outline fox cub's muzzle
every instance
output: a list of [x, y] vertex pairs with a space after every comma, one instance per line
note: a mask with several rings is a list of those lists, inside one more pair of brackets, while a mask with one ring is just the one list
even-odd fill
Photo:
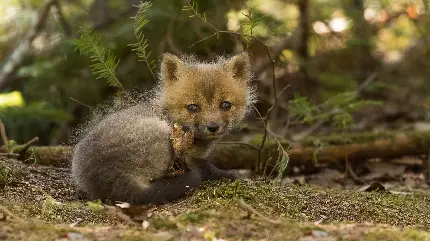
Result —
[[212, 133], [216, 133], [220, 128], [220, 127], [217, 123], [213, 122], [209, 122], [211, 123], [208, 123], [206, 127], [208, 131]]

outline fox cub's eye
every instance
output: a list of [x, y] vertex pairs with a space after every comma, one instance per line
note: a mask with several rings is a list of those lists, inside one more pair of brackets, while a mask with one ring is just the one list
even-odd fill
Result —
[[224, 110], [229, 110], [231, 107], [232, 105], [233, 104], [227, 101], [223, 101], [220, 106], [221, 109]]
[[186, 107], [189, 112], [197, 112], [201, 109], [200, 108], [197, 104], [188, 104], [190, 105], [186, 105], [188, 106]]

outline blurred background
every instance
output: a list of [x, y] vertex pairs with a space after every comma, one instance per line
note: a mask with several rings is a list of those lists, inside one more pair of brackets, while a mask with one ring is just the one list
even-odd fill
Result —
[[[425, 0], [207, 0], [199, 2], [199, 12], [204, 13], [208, 22], [218, 29], [250, 34], [249, 20], [246, 16], [255, 16], [252, 34], [264, 43], [275, 61], [274, 68], [277, 93], [289, 86], [280, 96], [270, 116], [270, 132], [277, 137], [288, 138], [305, 133], [317, 123], [318, 131], [323, 133], [334, 130], [328, 120], [341, 108], [351, 107], [354, 103], [348, 101], [348, 93], [356, 93], [358, 99], [381, 101], [382, 105], [361, 105], [348, 115], [355, 121], [347, 127], [352, 131], [366, 131], [392, 129], [428, 129], [430, 90], [430, 3]], [[102, 44], [120, 59], [116, 75], [126, 89], [153, 87], [154, 79], [144, 63], [139, 61], [128, 45], [135, 42], [132, 17], [137, 13], [138, 0], [1, 0], [0, 9], [0, 118], [5, 124], [9, 138], [23, 143], [38, 135], [41, 145], [57, 145], [67, 141], [73, 128], [84, 121], [91, 109], [70, 98], [91, 106], [96, 106], [115, 94], [117, 89], [108, 85], [105, 80], [95, 78], [89, 69], [90, 61], [87, 56], [81, 56], [72, 41], [79, 37], [79, 27], [89, 27], [103, 35]], [[273, 104], [272, 66], [264, 45], [251, 38], [249, 43], [235, 35], [225, 34], [192, 44], [214, 33], [214, 29], [202, 20], [183, 10], [186, 1], [154, 0], [153, 5], [146, 15], [149, 21], [144, 30], [151, 52], [150, 59], [156, 61], [163, 52], [178, 54], [193, 53], [203, 59], [212, 58], [217, 55], [248, 51], [252, 56], [252, 63], [259, 94], [258, 110], [263, 114]], [[261, 131], [262, 123], [254, 115], [246, 128], [251, 131]]]

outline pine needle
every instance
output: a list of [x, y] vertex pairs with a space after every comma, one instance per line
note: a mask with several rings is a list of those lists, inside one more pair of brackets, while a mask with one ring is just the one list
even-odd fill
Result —
[[129, 45], [128, 46], [132, 47], [132, 51], [136, 52], [137, 58], [138, 56], [138, 61], [145, 62], [146, 65], [155, 81], [156, 77], [155, 75], [156, 69], [156, 65], [155, 61], [150, 61], [149, 59], [151, 52], [147, 50], [148, 46], [147, 41], [143, 32], [142, 33], [144, 26], [150, 21], [146, 18], [145, 14], [149, 9], [152, 5], [152, 3], [148, 1], [145, 1], [136, 6], [139, 9], [135, 17], [132, 17], [135, 19], [134, 26], [134, 32], [137, 42]]
[[115, 74], [119, 61], [110, 51], [106, 51], [102, 46], [100, 42], [101, 36], [97, 33], [90, 29], [80, 28], [79, 32], [81, 34], [80, 38], [73, 41], [76, 46], [76, 49], [79, 49], [81, 55], [87, 55], [93, 63], [90, 67], [93, 75], [98, 79], [105, 78], [110, 86], [117, 87], [124, 91], [124, 88], [118, 79]]

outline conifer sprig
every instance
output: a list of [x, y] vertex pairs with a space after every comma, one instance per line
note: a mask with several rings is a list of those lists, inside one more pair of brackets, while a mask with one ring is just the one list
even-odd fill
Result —
[[148, 1], [145, 1], [136, 6], [139, 9], [135, 17], [132, 17], [135, 19], [134, 26], [134, 32], [137, 42], [129, 45], [128, 46], [132, 47], [132, 51], [136, 52], [137, 58], [138, 56], [138, 61], [145, 62], [146, 65], [155, 81], [156, 77], [155, 74], [157, 65], [155, 60], [150, 61], [149, 58], [151, 54], [151, 51], [148, 52], [147, 48], [148, 48], [147, 40], [142, 30], [149, 21], [144, 14], [152, 7], [152, 3]]
[[110, 51], [106, 51], [102, 46], [100, 42], [101, 38], [100, 34], [97, 33], [90, 29], [80, 28], [79, 33], [81, 34], [80, 38], [73, 41], [76, 46], [76, 49], [79, 49], [81, 55], [87, 55], [93, 63], [90, 66], [92, 73], [96, 78], [96, 79], [105, 78], [110, 86], [118, 87], [123, 91], [125, 90], [121, 83], [116, 76], [115, 72], [118, 65], [119, 61]]

